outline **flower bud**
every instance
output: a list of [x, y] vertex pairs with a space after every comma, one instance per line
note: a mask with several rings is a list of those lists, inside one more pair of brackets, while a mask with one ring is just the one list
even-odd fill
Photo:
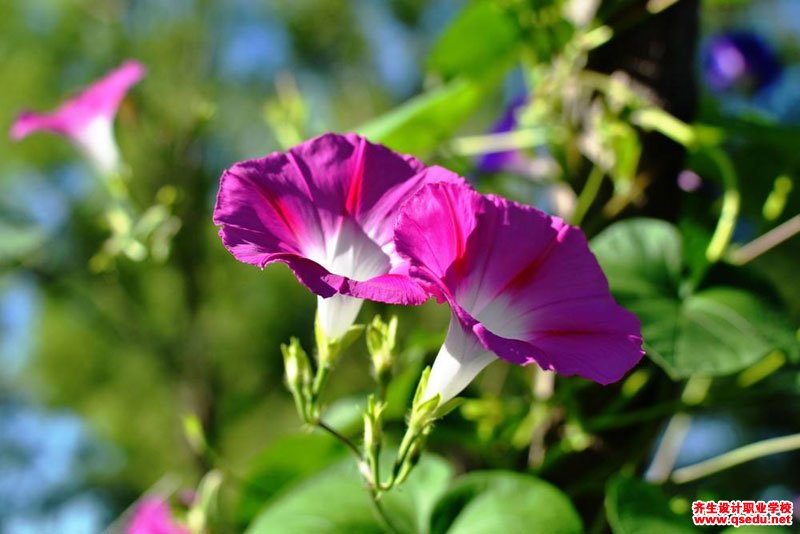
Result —
[[393, 354], [396, 343], [396, 337], [398, 321], [396, 316], [392, 317], [387, 325], [378, 314], [367, 327], [366, 332], [367, 347], [371, 357], [375, 377], [379, 384], [385, 385], [389, 383], [394, 362], [394, 356]]
[[408, 423], [409, 429], [416, 433], [425, 431], [435, 420], [438, 416], [438, 410], [441, 400], [441, 396], [437, 394], [431, 397], [426, 397], [425, 393], [427, 388], [428, 381], [431, 371], [431, 367], [426, 367], [423, 371], [414, 396]]
[[312, 374], [309, 360], [298, 339], [293, 337], [290, 341], [290, 345], [282, 344], [281, 349], [284, 360], [287, 385], [291, 392], [297, 396], [304, 397], [312, 379]]
[[374, 396], [370, 395], [368, 399], [367, 409], [363, 415], [364, 421], [364, 447], [368, 454], [376, 456], [380, 449], [383, 437], [382, 432], [383, 421], [382, 420], [382, 415], [386, 405], [376, 400]]

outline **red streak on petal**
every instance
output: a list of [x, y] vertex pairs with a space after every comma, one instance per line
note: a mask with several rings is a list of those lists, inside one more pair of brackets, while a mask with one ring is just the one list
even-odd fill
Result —
[[455, 236], [455, 242], [456, 248], [455, 261], [454, 263], [458, 262], [460, 264], [464, 254], [465, 245], [464, 240], [463, 230], [460, 223], [460, 219], [456, 213], [449, 194], [445, 194], [444, 197], [450, 220]]
[[358, 147], [355, 162], [355, 167], [351, 179], [345, 206], [346, 213], [355, 215], [360, 205], [362, 197], [363, 182], [363, 178], [365, 162], [365, 157], [366, 141], [362, 138]]
[[266, 197], [271, 207], [281, 221], [292, 234], [299, 243], [298, 222], [294, 215], [291, 211], [280, 198], [276, 197], [270, 192]]
[[529, 283], [541, 266], [547, 259], [556, 246], [560, 243], [562, 235], [570, 228], [566, 224], [548, 244], [546, 248], [535, 258], [515, 275], [497, 292], [496, 297], [507, 291], [518, 289]]
[[271, 191], [248, 176], [247, 179], [251, 181], [255, 189], [263, 198], [281, 222], [294, 237], [297, 245], [299, 246], [300, 242], [298, 231], [298, 222], [295, 216], [282, 200]]

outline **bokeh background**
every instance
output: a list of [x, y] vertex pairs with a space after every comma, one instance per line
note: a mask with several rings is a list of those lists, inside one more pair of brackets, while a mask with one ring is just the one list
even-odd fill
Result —
[[[124, 100], [115, 125], [122, 152], [132, 171], [131, 195], [146, 207], [166, 185], [181, 225], [166, 262], [118, 260], [101, 273], [88, 266], [107, 235], [101, 218], [105, 197], [92, 169], [67, 142], [52, 135], [35, 135], [19, 143], [0, 137], [0, 533], [99, 532], [114, 521], [142, 494], [156, 486], [173, 493], [193, 487], [214, 462], [192, 450], [184, 435], [183, 417], [193, 413], [202, 421], [206, 438], [228, 470], [246, 479], [258, 471], [264, 448], [300, 431], [291, 398], [283, 387], [279, 345], [295, 334], [310, 345], [315, 300], [282, 266], [260, 271], [232, 260], [219, 241], [210, 216], [221, 170], [238, 160], [259, 156], [324, 131], [352, 131], [449, 77], [430, 70], [430, 54], [446, 28], [469, 2], [458, 0], [2, 0], [0, 8], [0, 123], [6, 129], [23, 108], [48, 109], [129, 57], [145, 63], [149, 74]], [[800, 4], [796, 0], [680, 1], [643, 23], [672, 37], [646, 46], [663, 47], [649, 68], [635, 38], [612, 43], [588, 59], [600, 71], [656, 69], [665, 107], [679, 117], [754, 136], [729, 146], [739, 174], [745, 206], [733, 240], [743, 244], [797, 213], [800, 128]], [[697, 415], [677, 462], [683, 466], [757, 439], [798, 431], [800, 371], [785, 362], [779, 377], [756, 392], [705, 407]], [[526, 89], [525, 68], [513, 65], [452, 130], [414, 153], [458, 170], [479, 185], [546, 208], [575, 198], [551, 195], [514, 169], [481, 171], [479, 158], [448, 143], [455, 136], [485, 134]], [[523, 396], [525, 371], [515, 369], [506, 405], [473, 404], [439, 427], [433, 450], [447, 453], [458, 468], [517, 467], [526, 452], [511, 446], [513, 428], [527, 413]], [[688, 235], [707, 235], [713, 228], [721, 187], [701, 163], [691, 169], [679, 147], [646, 140], [641, 166], [653, 165], [663, 190], [621, 215], [648, 214], [683, 223]], [[800, 463], [794, 454], [769, 457], [708, 485], [709, 493], [724, 488], [754, 497], [795, 498], [800, 492]], [[404, 355], [414, 372], [442, 341], [448, 317], [443, 308], [430, 304], [414, 310], [399, 309]], [[796, 326], [800, 315], [800, 286], [796, 279], [800, 240], [794, 237], [755, 263]], [[370, 385], [364, 349], [349, 355], [332, 384], [332, 420], [355, 430], [359, 396]], [[240, 529], [258, 509], [258, 497], [232, 477], [222, 489], [222, 522], [230, 532]], [[583, 462], [558, 466], [543, 474], [574, 496], [588, 526], [596, 504], [576, 480], [591, 469]], [[663, 412], [618, 452], [647, 459], [669, 413]], [[679, 396], [680, 388], [649, 362], [652, 384], [640, 407]], [[483, 398], [503, 372], [492, 367], [471, 398]], [[585, 228], [594, 234], [610, 222], [591, 210]], [[626, 2], [603, 2], [602, 9], [624, 18]], [[743, 75], [730, 75], [731, 62], [751, 62]], [[363, 317], [385, 309], [369, 304]], [[764, 218], [768, 198], [776, 205]], [[612, 470], [624, 460], [606, 460]]]

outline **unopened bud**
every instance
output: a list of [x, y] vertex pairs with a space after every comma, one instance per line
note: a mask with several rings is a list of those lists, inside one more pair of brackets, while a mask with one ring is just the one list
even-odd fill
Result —
[[311, 369], [309, 360], [298, 339], [293, 337], [290, 341], [290, 345], [282, 344], [281, 349], [284, 359], [286, 379], [288, 387], [295, 395], [301, 395], [305, 390], [311, 381]]
[[382, 417], [385, 407], [385, 403], [378, 402], [372, 394], [368, 399], [367, 409], [363, 415], [364, 421], [364, 446], [368, 454], [377, 454], [380, 449], [382, 441], [382, 430], [383, 424]]
[[387, 384], [390, 379], [392, 370], [394, 363], [394, 353], [398, 321], [396, 315], [390, 319], [389, 323], [385, 323], [378, 314], [367, 327], [366, 334], [367, 345], [371, 358], [374, 372], [376, 380], [381, 384]]

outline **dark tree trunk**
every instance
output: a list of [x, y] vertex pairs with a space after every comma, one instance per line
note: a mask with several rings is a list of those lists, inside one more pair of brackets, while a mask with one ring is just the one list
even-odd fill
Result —
[[[610, 42], [594, 51], [589, 58], [588, 68], [605, 73], [623, 71], [652, 90], [659, 100], [659, 105], [675, 116], [685, 121], [691, 121], [695, 115], [697, 104], [694, 62], [698, 32], [699, 0], [681, 0], [655, 16], [646, 12], [647, 0], [632, 0], [628, 2], [604, 2], [603, 9], [612, 12], [604, 20], [615, 29], [615, 37]], [[680, 197], [676, 179], [684, 164], [685, 152], [681, 146], [658, 133], [641, 133], [643, 148], [638, 174], [648, 182], [645, 203], [638, 207], [634, 206], [626, 213], [647, 215], [672, 220], [677, 217]], [[624, 4], [623, 8], [614, 10], [619, 4]]]

